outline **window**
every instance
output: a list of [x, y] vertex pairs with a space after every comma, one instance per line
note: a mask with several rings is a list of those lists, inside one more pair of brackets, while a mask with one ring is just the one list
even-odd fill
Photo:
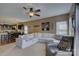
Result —
[[62, 21], [60, 22], [56, 22], [56, 34], [61, 35], [67, 35], [67, 22], [66, 21]]
[[24, 33], [27, 34], [28, 32], [28, 27], [26, 26], [24, 26]]

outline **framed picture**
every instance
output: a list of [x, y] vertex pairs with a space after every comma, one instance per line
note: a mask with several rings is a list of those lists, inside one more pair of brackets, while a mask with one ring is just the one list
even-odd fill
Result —
[[42, 25], [42, 31], [49, 31], [50, 25], [49, 27], [49, 22], [44, 22], [46, 23], [42, 23], [41, 27]]

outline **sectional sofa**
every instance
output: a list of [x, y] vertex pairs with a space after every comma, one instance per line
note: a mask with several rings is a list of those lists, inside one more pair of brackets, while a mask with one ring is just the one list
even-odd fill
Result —
[[49, 33], [31, 33], [33, 34], [21, 35], [17, 38], [16, 39], [16, 46], [21, 48], [25, 48], [30, 46], [38, 42], [44, 42], [42, 43], [47, 42], [54, 41], [59, 42], [59, 41], [55, 39], [55, 34]]
[[50, 55], [63, 56], [68, 56], [72, 55], [72, 52], [70, 51], [60, 51], [57, 47], [60, 42], [62, 38], [62, 36], [60, 36], [50, 33], [31, 33], [33, 34], [21, 35], [17, 38], [16, 39], [16, 46], [22, 48], [22, 49], [25, 48], [29, 47], [36, 43], [41, 42], [39, 43], [43, 43], [47, 42], [48, 44], [47, 53], [48, 57]]

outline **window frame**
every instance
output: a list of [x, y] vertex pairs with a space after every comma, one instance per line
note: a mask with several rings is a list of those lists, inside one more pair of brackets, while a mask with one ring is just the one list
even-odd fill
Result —
[[[66, 27], [67, 25], [67, 31], [66, 31], [67, 33], [65, 35], [68, 35], [68, 23], [67, 21], [57, 21], [56, 24], [56, 34], [58, 35], [62, 35], [64, 34], [58, 34], [57, 31], [58, 30], [57, 27], [57, 22], [66, 22], [67, 23]], [[65, 30], [61, 30], [64, 31], [65, 31]]]

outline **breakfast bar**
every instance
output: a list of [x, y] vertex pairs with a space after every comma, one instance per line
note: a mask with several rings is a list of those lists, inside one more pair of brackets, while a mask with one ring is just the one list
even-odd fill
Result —
[[3, 32], [4, 33], [0, 33], [0, 45], [2, 45], [10, 43], [15, 41], [15, 39], [12, 35], [11, 33]]

